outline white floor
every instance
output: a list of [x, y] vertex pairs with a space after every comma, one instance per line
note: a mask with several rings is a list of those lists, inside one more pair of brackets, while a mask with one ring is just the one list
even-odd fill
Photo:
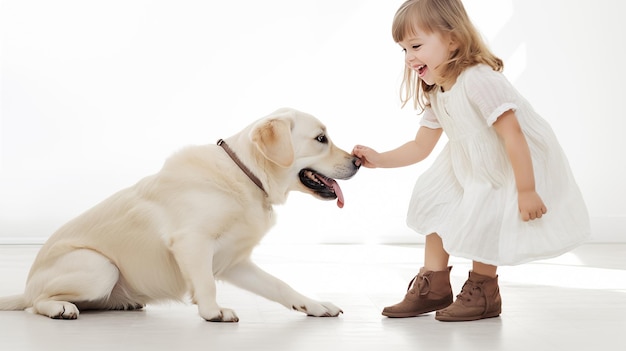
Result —
[[[380, 315], [382, 308], [401, 299], [409, 281], [419, 268], [423, 251], [421, 246], [351, 245], [299, 245], [285, 246], [266, 244], [255, 250], [255, 262], [308, 296], [336, 303], [345, 313], [337, 318], [320, 318], [308, 317], [223, 283], [218, 288], [218, 299], [223, 306], [235, 309], [240, 318], [240, 323], [224, 324], [206, 322], [199, 317], [194, 305], [148, 305], [143, 311], [123, 312], [85, 312], [75, 321], [53, 320], [21, 311], [0, 313], [0, 350], [295, 350], [567, 350], [626, 350], [626, 244], [588, 244], [558, 258], [514, 267], [502, 267], [499, 272], [503, 306], [502, 317], [474, 322], [447, 323], [435, 321], [433, 314], [407, 319], [389, 319]], [[34, 246], [0, 246], [0, 295], [20, 293], [31, 263], [38, 249]], [[457, 293], [468, 274], [469, 261], [456, 259], [452, 273], [453, 287]]]

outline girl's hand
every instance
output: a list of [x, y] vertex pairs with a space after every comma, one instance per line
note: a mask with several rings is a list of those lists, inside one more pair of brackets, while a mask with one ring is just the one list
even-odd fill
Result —
[[526, 191], [518, 194], [518, 204], [521, 217], [523, 221], [535, 220], [540, 218], [547, 212], [547, 208], [540, 197], [536, 191]]
[[356, 145], [353, 149], [352, 154], [357, 157], [361, 160], [361, 165], [367, 168], [377, 168], [377, 160], [379, 159], [380, 155], [378, 152], [368, 147], [360, 145]]

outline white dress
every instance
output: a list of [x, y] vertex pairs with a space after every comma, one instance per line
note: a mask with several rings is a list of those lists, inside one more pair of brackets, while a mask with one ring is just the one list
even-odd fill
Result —
[[[573, 176], [566, 157], [550, 127], [508, 81], [502, 73], [494, 71], [487, 65], [477, 65], [467, 69], [460, 75], [452, 88], [446, 92], [438, 92], [431, 99], [431, 108], [426, 108], [420, 125], [431, 128], [443, 128], [449, 140], [446, 146], [430, 168], [419, 177], [414, 188], [407, 215], [407, 225], [422, 235], [437, 233], [442, 239], [445, 249], [449, 254], [493, 265], [513, 265], [563, 254], [587, 239], [590, 233], [589, 217], [584, 201]], [[502, 142], [492, 125], [500, 115], [509, 110], [514, 110], [529, 145], [534, 171], [536, 189], [549, 211], [541, 219], [524, 222], [519, 214], [517, 193], [513, 170]]]

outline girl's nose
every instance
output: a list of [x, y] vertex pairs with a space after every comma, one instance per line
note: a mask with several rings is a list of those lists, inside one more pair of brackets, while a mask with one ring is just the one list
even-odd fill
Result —
[[415, 60], [415, 56], [414, 56], [410, 54], [406, 54], [406, 56], [404, 56], [404, 60], [407, 64], [411, 63], [411, 61]]
[[409, 53], [405, 54], [405, 60], [408, 64], [409, 63], [415, 59], [415, 56], [412, 54]]

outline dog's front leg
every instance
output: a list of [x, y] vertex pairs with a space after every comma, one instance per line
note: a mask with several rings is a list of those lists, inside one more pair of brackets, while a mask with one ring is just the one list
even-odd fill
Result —
[[219, 322], [238, 322], [239, 319], [233, 310], [225, 308], [221, 308], [217, 303], [216, 298], [216, 285], [213, 270], [213, 265], [214, 245], [209, 241], [188, 234], [175, 236], [171, 239], [169, 247], [175, 258], [180, 269], [188, 284], [191, 291], [193, 302], [197, 304], [199, 313], [201, 317], [208, 321]]
[[287, 284], [281, 280], [264, 271], [251, 261], [247, 259], [233, 267], [223, 274], [223, 279], [241, 288], [245, 289], [268, 299], [279, 303], [290, 309], [296, 310], [305, 313], [310, 316], [325, 317], [335, 317], [344, 312], [332, 303], [316, 301], [301, 294], [296, 291]]

